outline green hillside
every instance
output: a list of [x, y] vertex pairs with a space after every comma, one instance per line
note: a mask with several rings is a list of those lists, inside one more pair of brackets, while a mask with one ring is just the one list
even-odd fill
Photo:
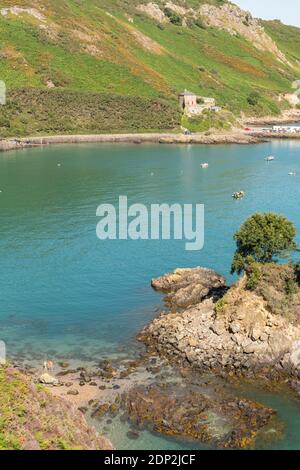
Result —
[[[174, 0], [172, 5], [183, 7], [188, 13], [182, 14], [166, 7], [166, 1], [159, 0], [154, 2], [168, 20], [161, 22], [138, 8], [149, 3], [143, 0], [2, 0], [0, 7], [0, 79], [5, 81], [8, 89], [8, 106], [0, 108], [0, 136], [20, 135], [56, 132], [55, 122], [58, 118], [60, 132], [108, 132], [114, 113], [118, 118], [112, 131], [133, 131], [177, 128], [180, 123], [176, 94], [186, 88], [198, 94], [216, 98], [219, 104], [237, 115], [242, 111], [250, 115], [278, 114], [281, 108], [289, 105], [284, 101], [279, 103], [278, 96], [291, 91], [291, 83], [300, 77], [299, 54], [300, 29], [287, 27], [273, 22], [264, 23], [266, 30], [289, 60], [283, 63], [272, 52], [260, 50], [245, 37], [239, 34], [233, 35], [223, 29], [207, 26], [199, 14], [196, 18], [194, 12], [203, 4], [221, 5], [227, 2], [214, 0]], [[74, 102], [74, 91], [78, 97], [78, 116], [71, 103], [72, 113], [64, 127], [57, 99], [63, 108], [68, 101]], [[52, 94], [54, 103], [47, 118], [47, 112]], [[248, 98], [255, 92], [255, 104]], [[32, 100], [24, 99], [24, 93], [30, 88], [27, 94]], [[153, 110], [160, 109], [160, 120]], [[124, 104], [128, 96], [128, 108]], [[292, 39], [287, 40], [285, 33]]]
[[280, 48], [294, 64], [297, 64], [300, 70], [300, 39], [299, 28], [293, 26], [289, 26], [285, 25], [277, 20], [272, 21], [263, 21], [262, 23], [265, 29], [276, 42]]

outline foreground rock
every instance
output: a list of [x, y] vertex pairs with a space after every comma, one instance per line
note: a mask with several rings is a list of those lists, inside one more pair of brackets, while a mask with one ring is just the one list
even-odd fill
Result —
[[197, 386], [182, 386], [167, 384], [161, 385], [156, 384], [146, 387], [137, 387], [129, 391], [123, 398], [123, 405], [130, 419], [138, 427], [149, 427], [154, 431], [168, 435], [191, 438], [208, 444], [225, 448], [240, 448], [249, 447], [254, 444], [259, 431], [263, 429], [270, 421], [274, 414], [272, 410], [251, 401], [244, 399], [229, 397], [212, 398], [200, 393]]
[[154, 287], [165, 292], [167, 302], [172, 308], [171, 312], [162, 314], [143, 330], [138, 338], [148, 346], [150, 351], [154, 351], [180, 362], [187, 362], [202, 369], [221, 370], [225, 369], [237, 372], [264, 369], [269, 372], [279, 371], [294, 377], [300, 377], [300, 293], [299, 286], [290, 266], [267, 265], [261, 268], [261, 280], [254, 292], [246, 289], [247, 278], [245, 277], [223, 295], [225, 287], [222, 277], [208, 270], [178, 270], [171, 274], [151, 282]]
[[46, 385], [53, 385], [55, 386], [59, 384], [59, 380], [47, 373], [45, 373], [41, 375], [39, 379], [39, 382]]

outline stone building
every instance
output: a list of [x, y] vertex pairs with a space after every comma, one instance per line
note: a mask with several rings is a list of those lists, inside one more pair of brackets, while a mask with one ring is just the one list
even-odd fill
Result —
[[197, 106], [197, 95], [196, 95], [193, 93], [186, 90], [179, 95], [179, 99], [180, 105], [183, 110], [186, 110], [190, 108], [191, 107]]
[[179, 94], [179, 101], [181, 109], [189, 116], [201, 114], [205, 109], [214, 110], [211, 108], [215, 108], [216, 103], [214, 98], [204, 97], [199, 97], [195, 94], [189, 91], [185, 90], [185, 91]]

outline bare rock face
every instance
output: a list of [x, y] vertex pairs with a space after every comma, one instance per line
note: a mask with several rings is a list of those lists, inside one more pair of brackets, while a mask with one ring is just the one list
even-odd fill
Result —
[[[298, 293], [290, 303], [290, 311], [284, 312], [272, 304], [273, 298], [268, 298], [274, 286], [270, 283], [270, 292], [263, 284], [256, 293], [245, 289], [246, 278], [242, 279], [226, 292], [224, 279], [212, 271], [199, 268], [190, 270], [180, 270], [151, 282], [154, 287], [167, 293], [166, 301], [172, 308], [170, 313], [163, 313], [141, 332], [139, 337], [150, 349], [177, 361], [184, 361], [203, 369], [217, 370], [224, 368], [235, 371], [269, 368], [300, 378], [300, 326], [298, 321], [291, 321], [288, 313], [297, 313]], [[285, 275], [290, 268], [274, 268], [274, 276]], [[216, 295], [221, 290], [226, 293], [221, 298]], [[278, 293], [277, 303], [281, 305]], [[271, 306], [276, 313], [272, 312]]]
[[250, 446], [255, 441], [258, 431], [267, 425], [274, 414], [272, 410], [249, 400], [219, 395], [215, 397], [205, 395], [195, 386], [185, 385], [180, 388], [167, 384], [163, 385], [154, 384], [149, 386], [137, 386], [123, 396], [123, 405], [127, 414], [136, 426], [148, 427], [157, 432], [173, 436], [186, 437], [225, 448], [241, 448]]
[[146, 4], [138, 5], [136, 9], [146, 14], [151, 18], [161, 23], [165, 23], [168, 22], [168, 19], [160, 8], [158, 4], [151, 2], [147, 3], [149, 4]]
[[280, 62], [285, 63], [291, 66], [288, 60], [284, 54], [277, 46], [270, 36], [266, 32], [260, 21], [252, 16], [250, 12], [245, 11], [236, 5], [228, 3], [218, 6], [203, 3], [200, 7], [189, 8], [179, 5], [172, 1], [166, 1], [163, 6], [153, 2], [145, 4], [139, 5], [137, 9], [160, 23], [165, 23], [169, 22], [169, 18], [164, 14], [164, 8], [167, 8], [177, 14], [181, 17], [183, 26], [187, 26], [187, 21], [190, 17], [195, 20], [200, 19], [207, 25], [227, 32], [232, 35], [240, 35], [253, 44], [257, 49], [274, 54]]
[[228, 32], [233, 35], [239, 34], [247, 39], [256, 47], [261, 50], [273, 53], [281, 62], [288, 63], [288, 61], [283, 53], [279, 50], [277, 46], [270, 36], [265, 31], [263, 27], [257, 19], [252, 17], [251, 13], [245, 11], [233, 4], [225, 4], [219, 7], [207, 4], [205, 4], [200, 7], [199, 12], [208, 26], [212, 26]]

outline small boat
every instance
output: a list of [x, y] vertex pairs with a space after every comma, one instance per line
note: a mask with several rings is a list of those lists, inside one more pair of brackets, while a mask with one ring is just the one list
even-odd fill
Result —
[[237, 200], [240, 199], [244, 198], [245, 196], [245, 192], [243, 191], [239, 191], [234, 193], [233, 192], [232, 198]]
[[291, 176], [296, 176], [296, 172], [289, 172], [288, 175]]
[[269, 156], [265, 158], [265, 161], [270, 162], [270, 161], [274, 161], [275, 159], [275, 157], [273, 156]]
[[202, 169], [205, 169], [209, 167], [209, 164], [207, 163], [203, 163], [200, 165]]

